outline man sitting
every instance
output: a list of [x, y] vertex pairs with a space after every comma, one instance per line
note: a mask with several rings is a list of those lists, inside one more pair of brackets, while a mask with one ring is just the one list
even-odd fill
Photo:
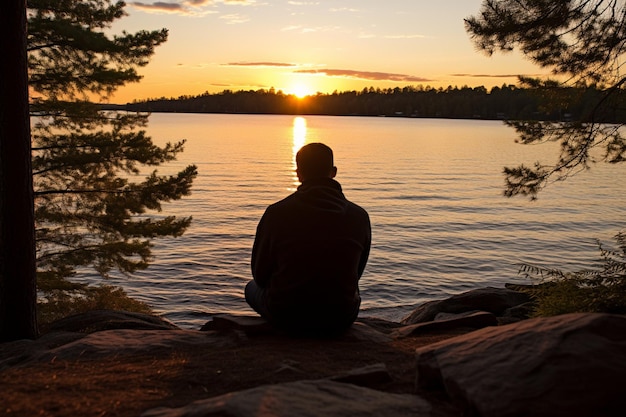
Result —
[[371, 243], [371, 229], [369, 217], [365, 210], [346, 199], [338, 182], [334, 178], [338, 169], [334, 166], [332, 149], [321, 143], [312, 143], [302, 147], [296, 155], [297, 175], [301, 183], [296, 192], [267, 208], [258, 225], [252, 253], [251, 263], [253, 280], [248, 283], [245, 289], [246, 300], [251, 307], [272, 324], [289, 332], [328, 335], [338, 334], [347, 330], [357, 317], [361, 300], [358, 285], [368, 259]]

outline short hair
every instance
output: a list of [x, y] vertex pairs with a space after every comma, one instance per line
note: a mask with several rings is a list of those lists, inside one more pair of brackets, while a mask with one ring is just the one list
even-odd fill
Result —
[[334, 166], [333, 155], [332, 149], [323, 143], [311, 143], [302, 147], [296, 154], [296, 165], [301, 177], [309, 179], [318, 178], [323, 178], [328, 176]]

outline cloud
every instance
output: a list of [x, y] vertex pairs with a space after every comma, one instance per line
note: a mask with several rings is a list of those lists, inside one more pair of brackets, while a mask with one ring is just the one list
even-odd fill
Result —
[[297, 65], [290, 63], [268, 62], [231, 62], [233, 63], [223, 64], [225, 66], [234, 66], [255, 67], [294, 67]]
[[248, 16], [237, 14], [227, 14], [225, 15], [221, 15], [219, 18], [227, 21], [228, 24], [239, 24], [244, 23], [250, 21], [250, 19]]
[[132, 2], [128, 5], [140, 10], [151, 13], [164, 13], [188, 15], [205, 15], [209, 13], [214, 13], [214, 11], [210, 11], [205, 8], [205, 6], [212, 6], [215, 2], [212, 0], [185, 0], [181, 2], [171, 2], [159, 1], [151, 3], [137, 2]]
[[256, 0], [222, 0], [222, 3], [229, 5], [236, 5], [247, 6], [252, 5], [256, 3]]
[[224, 83], [210, 83], [209, 85], [213, 87], [218, 87], [223, 89], [232, 90], [239, 90], [237, 91], [264, 89], [269, 90], [272, 86], [256, 84], [252, 84], [244, 85], [240, 84]]
[[459, 73], [455, 74], [451, 74], [451, 76], [458, 77], [484, 78], [505, 78], [518, 77], [522, 74], [474, 74], [462, 73]]
[[382, 81], [405, 82], [422, 82], [435, 81], [425, 78], [403, 74], [399, 74], [380, 72], [359, 71], [339, 69], [304, 69], [295, 71], [296, 73], [313, 74], [323, 74], [332, 77], [341, 77], [362, 79], [367, 80]]
[[211, 13], [218, 13], [215, 11], [208, 10], [207, 7], [216, 5], [220, 3], [227, 5], [247, 6], [256, 4], [256, 0], [183, 0], [181, 1], [158, 1], [150, 3], [136, 1], [134, 2], [130, 2], [129, 5], [137, 9], [154, 13], [165, 13], [189, 15], [205, 15]]
[[332, 12], [358, 12], [359, 10], [354, 8], [342, 7], [340, 8], [330, 8], [329, 11]]
[[383, 37], [386, 39], [418, 39], [427, 38], [427, 36], [419, 34], [412, 34], [406, 35], [387, 35]]
[[175, 13], [180, 13], [188, 9], [182, 4], [177, 3], [159, 2], [148, 4], [140, 2], [133, 2], [129, 4], [138, 9], [146, 11], [158, 12]]
[[302, 28], [302, 26], [298, 25], [291, 25], [286, 27], [285, 27], [280, 30], [283, 31], [293, 31], [298, 30]]
[[203, 63], [193, 64], [177, 63], [176, 66], [181, 67], [187, 69], [193, 69], [191, 70], [200, 69], [205, 69], [213, 66], [216, 64], [210, 63]]

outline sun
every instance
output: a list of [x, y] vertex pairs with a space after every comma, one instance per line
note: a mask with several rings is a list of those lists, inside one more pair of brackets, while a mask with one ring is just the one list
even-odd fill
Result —
[[313, 91], [306, 85], [302, 84], [298, 84], [293, 86], [290, 90], [293, 95], [300, 99], [313, 94]]

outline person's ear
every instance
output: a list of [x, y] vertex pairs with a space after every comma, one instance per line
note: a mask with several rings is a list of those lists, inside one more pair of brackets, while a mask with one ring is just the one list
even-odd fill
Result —
[[330, 178], [335, 178], [335, 177], [337, 173], [337, 167], [333, 167], [331, 171], [331, 175]]
[[297, 168], [296, 171], [296, 172], [298, 180], [299, 180], [302, 184], [303, 180], [301, 176], [300, 172]]

